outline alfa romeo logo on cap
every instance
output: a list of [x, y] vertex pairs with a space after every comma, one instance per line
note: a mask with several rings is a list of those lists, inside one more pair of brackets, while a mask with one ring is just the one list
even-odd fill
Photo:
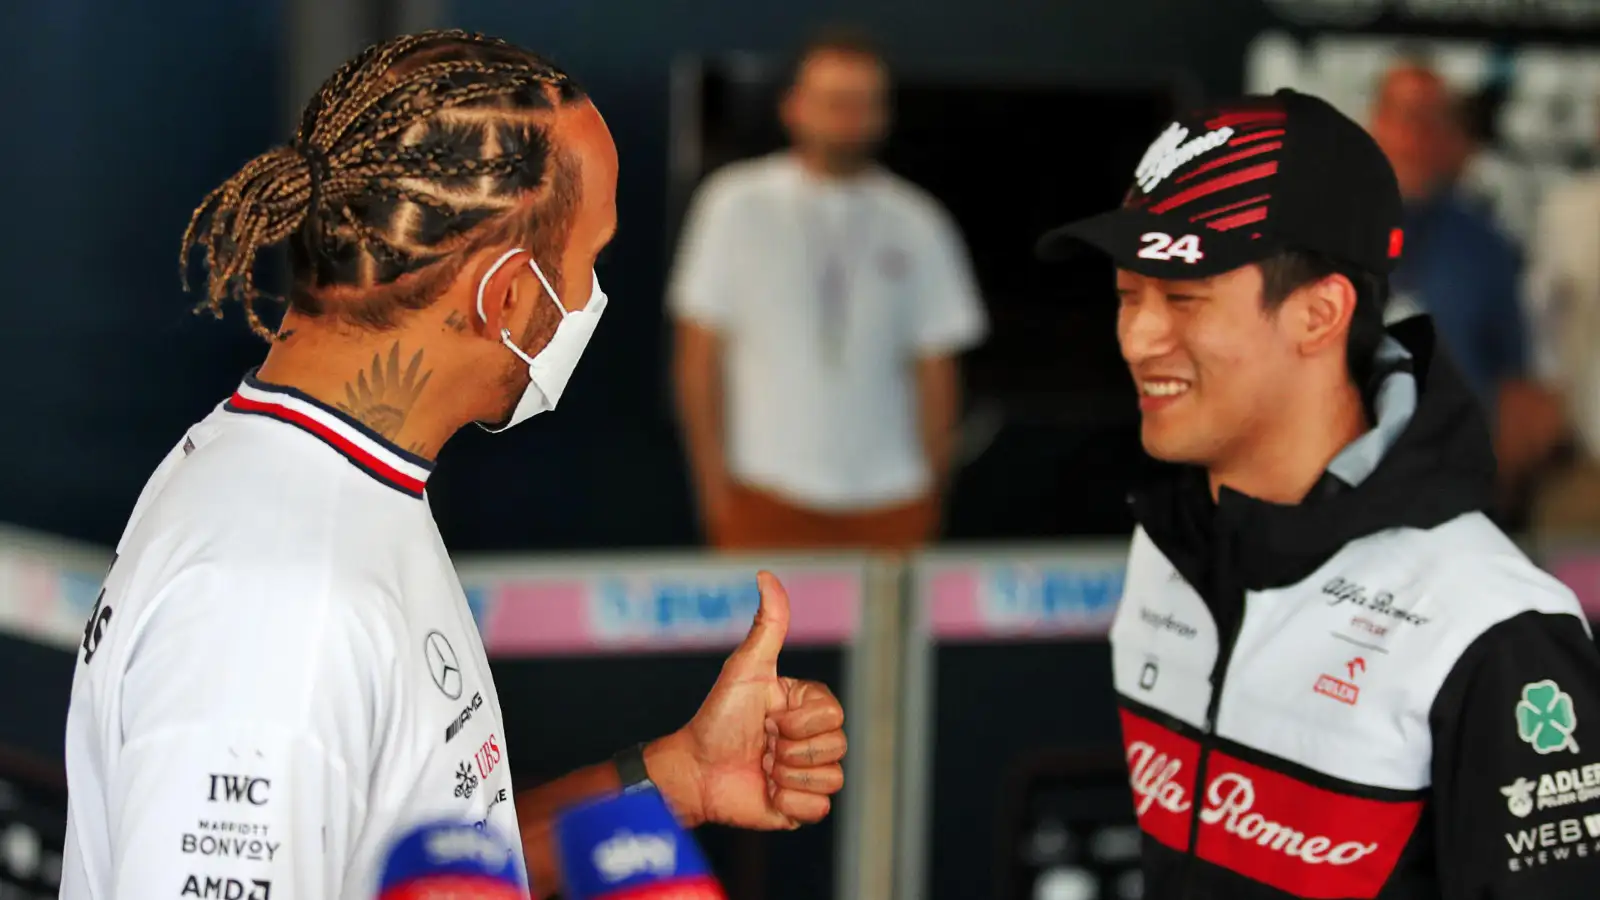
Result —
[[446, 638], [439, 631], [431, 631], [425, 638], [424, 646], [425, 656], [431, 677], [438, 688], [451, 700], [458, 700], [462, 694], [463, 684], [458, 659], [453, 648]]

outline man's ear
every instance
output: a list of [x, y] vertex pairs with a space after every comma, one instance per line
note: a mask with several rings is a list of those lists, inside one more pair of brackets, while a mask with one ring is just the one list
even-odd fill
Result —
[[473, 275], [470, 313], [476, 325], [481, 323], [484, 334], [498, 341], [500, 334], [517, 303], [516, 286], [526, 251], [519, 249], [508, 251], [490, 251], [480, 255], [466, 270]]
[[1351, 281], [1344, 275], [1334, 274], [1301, 288], [1297, 300], [1302, 308], [1300, 344], [1301, 353], [1308, 356], [1317, 355], [1334, 346], [1343, 350], [1357, 301], [1357, 292]]

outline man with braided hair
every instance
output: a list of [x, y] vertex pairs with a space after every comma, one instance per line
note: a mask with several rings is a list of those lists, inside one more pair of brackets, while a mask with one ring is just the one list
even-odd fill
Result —
[[[70, 802], [62, 898], [216, 897], [257, 900], [374, 896], [384, 840], [425, 817], [468, 818], [520, 838], [531, 888], [540, 897], [560, 888], [550, 840], [553, 811], [588, 797], [653, 780], [684, 820], [775, 830], [821, 819], [842, 782], [842, 708], [824, 685], [777, 677], [789, 605], [780, 584], [763, 572], [761, 611], [697, 714], [678, 732], [513, 798], [499, 701], [472, 616], [427, 507], [425, 484], [441, 445], [470, 422], [497, 432], [555, 406], [606, 304], [592, 265], [615, 231], [616, 150], [602, 117], [569, 77], [536, 56], [496, 40], [458, 32], [428, 32], [375, 45], [338, 70], [309, 105], [292, 144], [255, 159], [200, 204], [183, 245], [202, 249], [208, 271], [206, 309], [237, 299], [272, 349], [231, 398], [190, 430], [157, 469], [137, 503], [85, 632], [69, 712], [66, 744]], [[253, 267], [259, 250], [287, 242], [294, 276], [283, 321], [274, 334], [256, 317]]]

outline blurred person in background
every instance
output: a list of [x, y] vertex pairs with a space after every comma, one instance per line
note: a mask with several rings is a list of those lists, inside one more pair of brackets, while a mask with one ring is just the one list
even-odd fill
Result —
[[957, 356], [983, 339], [988, 325], [960, 233], [936, 200], [873, 162], [889, 126], [889, 72], [875, 47], [852, 31], [832, 31], [811, 42], [800, 55], [780, 111], [793, 146], [764, 158], [736, 163], [710, 176], [694, 197], [669, 289], [669, 305], [677, 321], [675, 373], [682, 425], [704, 526], [711, 543], [724, 549], [822, 547], [910, 548], [935, 537], [949, 483], [960, 402]]
[[1316, 97], [1283, 91], [1226, 102], [1175, 121], [1145, 155], [1123, 207], [1047, 234], [1039, 250], [1056, 257], [1086, 242], [1115, 260], [1119, 346], [1140, 394], [1142, 445], [1167, 471], [1133, 496], [1136, 521], [1123, 595], [1111, 632], [1113, 671], [1138, 822], [1145, 836], [1142, 862], [1146, 900], [1380, 897], [1395, 900], [1591, 899], [1600, 880], [1600, 840], [1590, 788], [1600, 765], [1600, 701], [1600, 657], [1574, 593], [1535, 566], [1489, 518], [1496, 468], [1481, 406], [1427, 315], [1384, 326], [1382, 305], [1403, 246], [1401, 191], [1382, 151], [1362, 127]]
[[1422, 311], [1432, 316], [1444, 344], [1484, 406], [1495, 436], [1500, 470], [1500, 508], [1514, 519], [1530, 475], [1553, 448], [1554, 438], [1548, 426], [1549, 393], [1528, 378], [1529, 335], [1520, 296], [1521, 265], [1518, 252], [1482, 205], [1462, 196], [1455, 181], [1472, 157], [1474, 142], [1466, 117], [1469, 107], [1455, 97], [1439, 75], [1422, 62], [1407, 59], [1389, 70], [1380, 82], [1370, 114], [1370, 131], [1392, 165], [1405, 205], [1404, 254], [1393, 276], [1388, 318], [1392, 321]]
[[[136, 505], [87, 625], [75, 672], [65, 737], [69, 806], [62, 900], [187, 897], [311, 900], [373, 897], [383, 853], [396, 828], [435, 816], [490, 825], [515, 843], [519, 867], [539, 897], [560, 890], [551, 822], [566, 805], [653, 781], [685, 822], [783, 830], [823, 818], [842, 783], [843, 711], [824, 685], [779, 677], [776, 666], [788, 622], [788, 600], [771, 574], [760, 574], [761, 604], [746, 641], [731, 654], [701, 708], [680, 731], [514, 796], [500, 701], [472, 613], [430, 512], [425, 486], [441, 446], [473, 422], [497, 433], [555, 408], [606, 304], [593, 264], [616, 230], [617, 152], [606, 123], [575, 81], [538, 56], [495, 39], [458, 32], [429, 32], [375, 44], [339, 69], [307, 105], [294, 140], [252, 160], [201, 203], [184, 238], [184, 257], [199, 247], [207, 267], [206, 310], [237, 300], [271, 350], [230, 399], [189, 430], [152, 475]], [[255, 315], [257, 254], [283, 242], [289, 246], [293, 287], [275, 333]], [[546, 458], [500, 474], [505, 479], [560, 477], [563, 460]], [[481, 512], [514, 529], [520, 517], [561, 511], [507, 509], [489, 499]], [[547, 740], [560, 741], [566, 722], [548, 722]]]
[[1544, 431], [1537, 437], [1566, 437], [1566, 441], [1547, 458], [1548, 467], [1533, 496], [1530, 525], [1540, 531], [1600, 531], [1600, 174], [1591, 171], [1545, 192], [1529, 253], [1527, 292], [1533, 334], [1535, 368], [1542, 380], [1553, 388], [1554, 401], [1540, 407], [1541, 416], [1530, 424]]
[[1532, 210], [1523, 195], [1524, 179], [1521, 164], [1503, 149], [1497, 135], [1497, 122], [1505, 106], [1506, 89], [1500, 85], [1490, 84], [1458, 95], [1454, 108], [1456, 127], [1449, 129], [1447, 180], [1454, 185], [1458, 199], [1465, 205], [1487, 217], [1514, 246], [1522, 245]]

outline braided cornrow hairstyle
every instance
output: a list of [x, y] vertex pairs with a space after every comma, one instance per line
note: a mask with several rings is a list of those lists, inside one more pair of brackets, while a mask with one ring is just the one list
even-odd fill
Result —
[[[186, 290], [189, 255], [200, 247], [207, 271], [206, 296], [196, 309], [221, 317], [225, 300], [240, 301], [254, 333], [272, 338], [256, 312], [255, 262], [261, 250], [288, 241], [293, 279], [288, 302], [295, 311], [314, 316], [330, 313], [362, 327], [381, 329], [395, 326], [403, 311], [427, 307], [442, 284], [457, 274], [466, 254], [493, 240], [517, 240], [536, 252], [563, 239], [577, 197], [576, 164], [554, 150], [547, 128], [554, 109], [584, 96], [572, 78], [541, 58], [498, 39], [452, 30], [405, 35], [370, 47], [336, 71], [306, 107], [293, 142], [256, 157], [203, 200], [190, 219], [180, 252]], [[533, 216], [513, 214], [531, 194], [539, 197]]]

